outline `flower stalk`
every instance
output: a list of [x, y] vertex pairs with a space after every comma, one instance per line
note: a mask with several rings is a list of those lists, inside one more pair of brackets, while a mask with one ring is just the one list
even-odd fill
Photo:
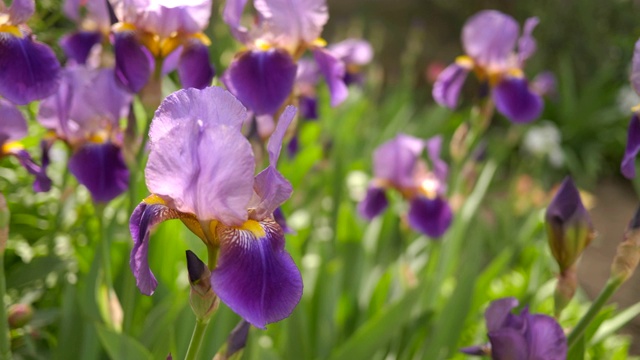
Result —
[[4, 256], [8, 238], [10, 213], [5, 200], [4, 196], [0, 193], [0, 359], [11, 359], [10, 332], [5, 302], [6, 286], [6, 282], [4, 264]]

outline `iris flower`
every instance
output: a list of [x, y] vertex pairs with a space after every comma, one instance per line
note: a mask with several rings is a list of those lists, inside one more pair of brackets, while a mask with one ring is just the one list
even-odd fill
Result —
[[236, 55], [223, 77], [223, 82], [234, 95], [257, 116], [275, 114], [292, 93], [296, 76], [297, 62], [307, 49], [311, 50], [319, 70], [327, 82], [331, 95], [331, 105], [335, 106], [342, 102], [349, 93], [344, 81], [346, 70], [344, 63], [325, 47], [326, 43], [320, 37], [323, 28], [329, 17], [325, 0], [301, 0], [297, 1], [279, 0], [254, 0], [253, 4], [257, 14], [257, 25], [250, 30], [241, 25], [241, 19], [247, 0], [228, 0], [225, 5], [222, 18], [229, 25], [234, 36], [248, 48]]
[[[426, 141], [407, 135], [401, 134], [376, 149], [373, 156], [374, 160], [374, 178], [370, 184], [365, 197], [358, 207], [360, 214], [365, 218], [370, 220], [382, 213], [388, 207], [388, 201], [386, 195], [386, 189], [392, 188], [397, 190], [409, 203], [408, 221], [412, 228], [428, 236], [436, 238], [442, 236], [450, 225], [453, 217], [451, 209], [444, 196], [446, 189], [446, 181], [448, 166], [439, 156], [442, 141], [441, 137], [434, 137]], [[425, 163], [419, 159], [425, 147], [433, 168], [428, 170]]]
[[38, 116], [39, 122], [54, 133], [56, 138], [63, 140], [69, 145], [73, 153], [68, 164], [70, 172], [88, 189], [96, 202], [108, 202], [123, 192], [128, 188], [129, 172], [124, 161], [121, 149], [122, 134], [119, 125], [119, 120], [127, 115], [132, 97], [118, 85], [112, 69], [91, 69], [81, 66], [71, 66], [64, 70], [60, 87], [57, 93], [42, 101]]
[[[621, 165], [621, 171], [624, 176], [629, 179], [635, 178], [636, 174], [635, 163], [635, 159], [640, 151], [640, 106], [636, 106], [633, 110], [633, 114], [628, 127], [627, 143], [624, 156]], [[640, 95], [640, 40], [638, 40], [635, 45], [632, 63], [632, 69], [630, 79], [631, 84], [636, 93]]]
[[471, 355], [489, 355], [495, 360], [536, 360], [540, 359], [549, 360], [565, 360], [567, 353], [567, 342], [564, 332], [554, 318], [541, 314], [531, 314], [526, 308], [518, 315], [512, 313], [513, 309], [518, 306], [518, 300], [514, 298], [504, 298], [492, 302], [485, 312], [486, 325], [490, 343], [482, 346], [474, 346], [461, 349], [461, 352]]
[[0, 114], [2, 114], [2, 120], [0, 123], [0, 157], [7, 156], [15, 156], [21, 164], [28, 172], [36, 177], [33, 187], [34, 191], [39, 192], [48, 191], [51, 186], [51, 180], [46, 176], [45, 169], [47, 164], [47, 158], [43, 156], [43, 167], [37, 165], [19, 141], [27, 135], [28, 128], [26, 120], [20, 111], [13, 104], [6, 100], [0, 98]]
[[23, 105], [35, 100], [39, 100], [52, 94], [58, 86], [58, 78], [60, 65], [53, 52], [49, 47], [39, 42], [35, 41], [35, 37], [25, 23], [33, 14], [35, 10], [35, 0], [14, 0], [11, 6], [7, 8], [4, 2], [0, 2], [0, 95], [15, 104]]
[[114, 0], [112, 2], [116, 16], [120, 22], [113, 26], [113, 39], [116, 62], [116, 73], [119, 79], [130, 91], [137, 93], [147, 84], [157, 65], [156, 60], [165, 60], [163, 72], [169, 72], [175, 65], [183, 88], [203, 88], [210, 85], [214, 75], [214, 70], [210, 62], [208, 48], [210, 41], [202, 32], [208, 25], [212, 5], [211, 0], [190, 0], [186, 1], [166, 0]]
[[72, 59], [78, 64], [85, 64], [93, 48], [104, 40], [108, 38], [111, 26], [107, 0], [66, 0], [63, 7], [63, 11], [67, 17], [75, 22], [78, 26], [78, 30], [63, 36], [60, 40], [60, 44], [68, 58]]
[[150, 129], [150, 154], [145, 172], [146, 184], [152, 194], [138, 205], [130, 218], [130, 228], [134, 243], [129, 264], [142, 294], [152, 295], [158, 283], [149, 267], [147, 257], [150, 231], [153, 226], [167, 219], [179, 219], [217, 255], [216, 267], [212, 269], [211, 282], [213, 290], [221, 300], [247, 321], [259, 328], [288, 317], [299, 301], [302, 293], [302, 281], [300, 273], [291, 257], [284, 249], [285, 241], [283, 230], [273, 217], [277, 207], [289, 198], [292, 192], [291, 184], [275, 169], [286, 129], [295, 115], [295, 108], [287, 107], [281, 116], [267, 146], [270, 166], [254, 176], [256, 164], [251, 145], [241, 132], [241, 128], [248, 115], [242, 104], [227, 91], [214, 86], [201, 90], [193, 89], [181, 90], [168, 96], [157, 110]]
[[531, 33], [540, 21], [535, 16], [525, 21], [522, 35], [519, 37], [519, 24], [511, 17], [496, 10], [485, 10], [471, 17], [463, 27], [462, 42], [466, 55], [460, 56], [439, 75], [433, 88], [433, 99], [440, 104], [453, 109], [457, 106], [459, 95], [468, 73], [473, 71], [481, 82], [489, 86], [492, 98], [498, 111], [514, 122], [521, 123], [529, 122], [539, 117], [543, 107], [542, 97], [529, 84], [523, 72], [523, 67], [526, 61], [536, 51], [536, 42]]

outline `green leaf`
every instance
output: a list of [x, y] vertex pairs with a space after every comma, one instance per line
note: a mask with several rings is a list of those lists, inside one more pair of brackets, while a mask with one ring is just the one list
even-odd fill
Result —
[[138, 341], [124, 334], [116, 333], [99, 324], [96, 324], [96, 328], [101, 343], [106, 350], [110, 358], [115, 360], [126, 359], [138, 359], [142, 360], [147, 359], [151, 360], [152, 356]]
[[585, 348], [585, 344], [584, 337], [580, 337], [580, 339], [576, 342], [575, 346], [572, 347], [567, 355], [567, 360], [583, 360], [584, 358]]
[[640, 301], [634, 305], [629, 307], [612, 318], [603, 322], [593, 337], [590, 342], [591, 345], [595, 344], [601, 341], [610, 336], [640, 314]]

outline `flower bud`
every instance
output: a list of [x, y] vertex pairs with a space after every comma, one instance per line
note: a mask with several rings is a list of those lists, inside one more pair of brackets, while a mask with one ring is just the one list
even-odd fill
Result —
[[576, 261], [582, 252], [595, 236], [595, 234], [590, 217], [581, 200], [580, 195], [571, 178], [567, 177], [561, 185], [552, 201], [547, 209], [545, 217], [546, 226], [550, 248], [552, 253], [560, 268], [560, 273], [563, 273], [571, 267]]
[[30, 305], [26, 304], [18, 303], [10, 306], [8, 310], [8, 320], [10, 328], [14, 329], [23, 327], [29, 323], [33, 317], [33, 309]]
[[210, 280], [211, 276], [211, 272], [201, 260], [192, 252], [188, 250], [186, 252], [188, 273], [191, 286], [190, 297], [190, 304], [197, 318], [202, 321], [208, 321], [218, 308], [219, 303], [219, 299], [213, 291]]
[[619, 244], [617, 248], [617, 252], [611, 267], [611, 276], [622, 282], [626, 281], [633, 273], [637, 267], [640, 260], [640, 208], [638, 208], [627, 229], [624, 241]]
[[214, 360], [237, 360], [241, 358], [245, 347], [251, 325], [243, 318], [231, 332], [228, 337], [226, 342], [214, 358]]

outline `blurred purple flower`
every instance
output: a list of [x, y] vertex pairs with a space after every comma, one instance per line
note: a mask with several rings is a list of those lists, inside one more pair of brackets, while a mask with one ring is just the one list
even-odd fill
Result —
[[127, 116], [132, 97], [117, 85], [112, 69], [91, 69], [81, 66], [71, 66], [64, 69], [60, 87], [57, 93], [42, 101], [37, 119], [43, 126], [55, 132], [57, 138], [67, 142], [73, 153], [69, 161], [70, 172], [89, 190], [94, 200], [98, 202], [108, 202], [123, 192], [128, 188], [129, 173], [123, 158], [121, 148], [121, 133], [119, 123], [120, 119]]
[[[635, 107], [633, 110], [633, 114], [628, 127], [627, 142], [624, 156], [621, 165], [621, 171], [624, 176], [629, 179], [635, 178], [636, 174], [635, 163], [635, 159], [640, 151], [640, 119], [639, 115], [640, 111], [640, 107]], [[630, 77], [630, 81], [633, 88], [638, 95], [640, 95], [640, 40], [638, 40], [635, 45], [633, 58], [632, 61], [632, 69]]]
[[69, 59], [73, 60], [76, 64], [86, 64], [89, 57], [94, 47], [108, 38], [111, 26], [108, 7], [107, 6], [107, 0], [65, 0], [63, 7], [63, 11], [67, 17], [75, 22], [79, 29], [63, 36], [59, 42], [61, 47]]
[[11, 6], [7, 8], [4, 2], [0, 2], [0, 96], [18, 105], [23, 105], [35, 100], [39, 100], [52, 94], [57, 88], [60, 65], [53, 51], [47, 46], [39, 42], [35, 41], [35, 37], [24, 24], [33, 14], [35, 10], [35, 0], [14, 0]]
[[498, 111], [515, 123], [527, 123], [539, 117], [543, 107], [541, 95], [530, 86], [523, 72], [524, 63], [536, 51], [536, 42], [531, 33], [540, 21], [535, 17], [527, 19], [520, 37], [518, 23], [511, 17], [496, 10], [484, 10], [471, 17], [464, 26], [462, 33], [462, 42], [466, 55], [459, 57], [440, 74], [433, 88], [433, 96], [435, 101], [442, 105], [453, 109], [457, 106], [459, 95], [463, 84], [469, 72], [474, 71], [480, 81], [488, 84], [492, 90], [491, 95]]
[[137, 207], [131, 217], [130, 228], [134, 243], [130, 261], [130, 265], [142, 293], [149, 295], [154, 292], [157, 282], [149, 267], [147, 258], [150, 229], [161, 221], [178, 218], [209, 247], [220, 249], [217, 264], [212, 270], [211, 283], [214, 291], [225, 304], [253, 325], [263, 328], [268, 324], [288, 317], [299, 301], [302, 294], [302, 281], [300, 273], [291, 257], [284, 248], [284, 233], [274, 216], [279, 206], [291, 196], [291, 184], [275, 169], [285, 132], [295, 115], [295, 108], [287, 107], [280, 118], [267, 146], [270, 166], [254, 176], [255, 160], [250, 143], [241, 133], [241, 128], [248, 115], [242, 104], [227, 91], [216, 87], [210, 87], [203, 90], [189, 89], [176, 92], [166, 98], [156, 113], [150, 129], [150, 154], [145, 173], [147, 186], [152, 194]]
[[[408, 216], [409, 225], [414, 229], [428, 236], [435, 238], [441, 237], [450, 226], [453, 216], [452, 211], [445, 198], [448, 167], [440, 157], [442, 138], [438, 136], [425, 141], [408, 135], [401, 134], [376, 149], [374, 153], [374, 178], [370, 184], [366, 195], [358, 207], [361, 216], [370, 220], [384, 211], [389, 204], [385, 193], [387, 188], [393, 188], [400, 192], [404, 198], [410, 202]], [[420, 157], [426, 147], [431, 165], [430, 171]]]
[[485, 312], [485, 318], [489, 340], [489, 345], [475, 346], [459, 349], [463, 353], [480, 356], [489, 355], [495, 360], [536, 360], [540, 359], [549, 360], [565, 360], [567, 353], [567, 342], [564, 332], [555, 319], [549, 316], [540, 314], [530, 314], [526, 307], [518, 316], [510, 312], [519, 304], [515, 298], [504, 298], [492, 302]]

